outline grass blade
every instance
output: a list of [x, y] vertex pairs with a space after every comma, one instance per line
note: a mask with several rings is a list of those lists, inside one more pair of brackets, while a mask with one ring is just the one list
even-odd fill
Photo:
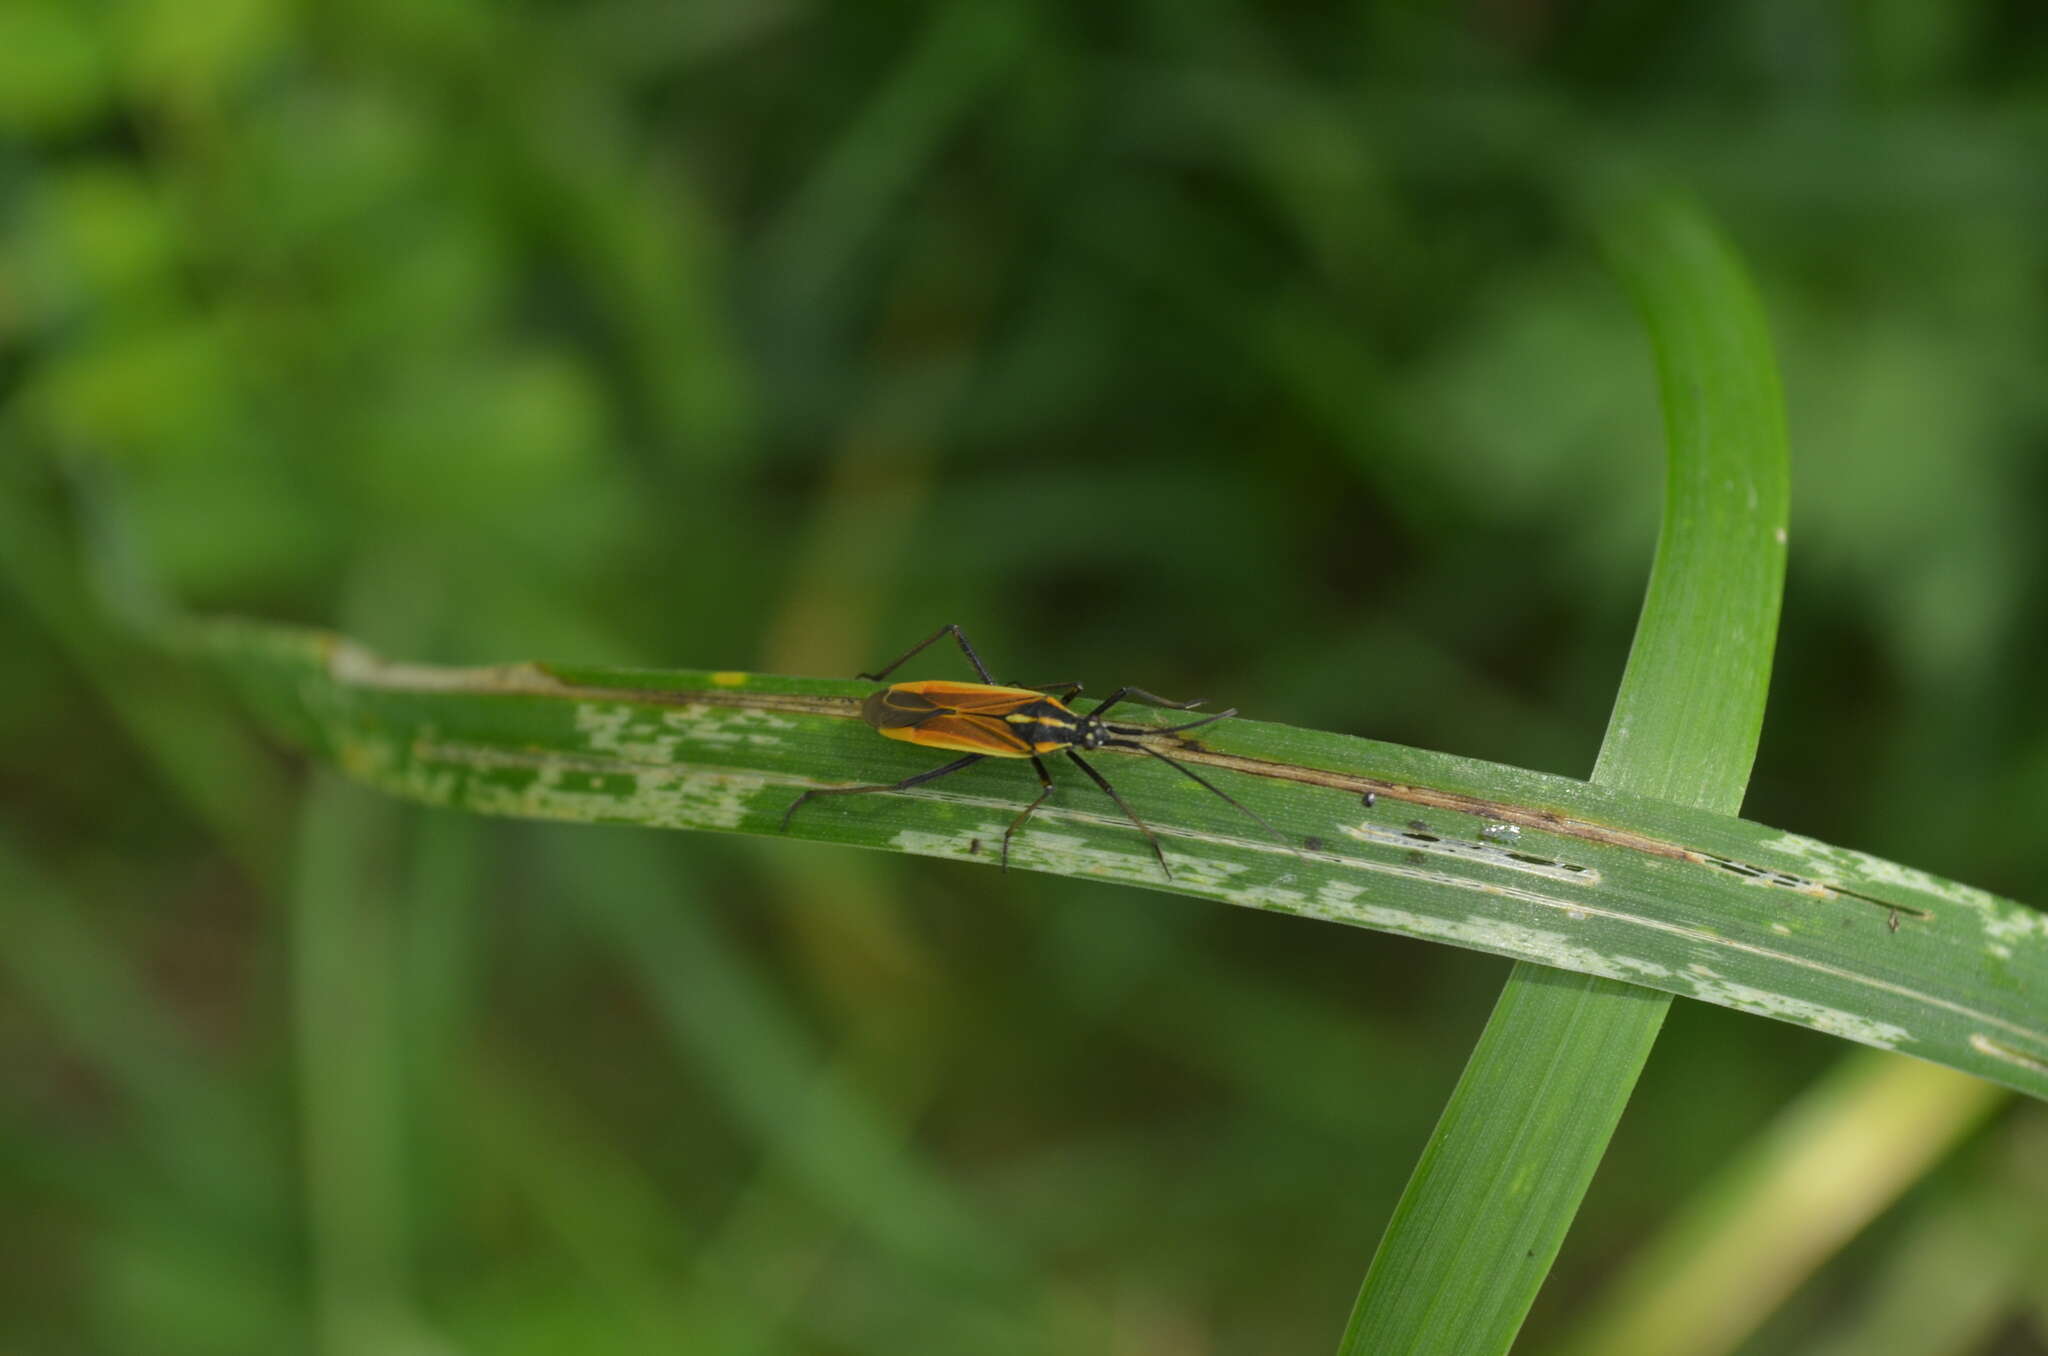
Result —
[[[1103, 879], [1444, 942], [1701, 999], [1920, 1056], [2048, 1097], [2048, 1026], [2033, 995], [2048, 991], [2048, 921], [2028, 907], [1855, 852], [1723, 815], [1575, 780], [1340, 735], [1237, 719], [1200, 730], [1201, 745], [1173, 751], [1311, 849], [1293, 853], [1175, 772], [1137, 754], [1104, 755], [1103, 766], [1165, 842], [1176, 878], [1164, 881], [1143, 840], [1091, 785], [1068, 778], [1013, 844], [1012, 867]], [[525, 664], [475, 670], [389, 662], [333, 634], [231, 621], [198, 623], [192, 636], [280, 733], [380, 789], [427, 803], [498, 815], [778, 835], [784, 808], [803, 788], [896, 779], [934, 765], [926, 752], [877, 737], [857, 716], [870, 683], [730, 673]], [[797, 815], [789, 836], [993, 865], [1001, 830], [1037, 790], [1030, 771], [991, 762], [907, 794], [843, 798]]]
[[[1668, 201], [1634, 211], [1612, 235], [1615, 255], [1645, 314], [1655, 345], [1667, 426], [1667, 489], [1657, 553], [1631, 655], [1593, 777], [1596, 784], [1728, 813], [1741, 803], [1762, 722], [1782, 585], [1789, 495], [1781, 403], [1765, 324], [1738, 263], [1699, 217]], [[1342, 1348], [1345, 1352], [1504, 1352], [1512, 1342], [1560, 1246], [1660, 1028], [1669, 998], [1606, 979], [1566, 982], [1528, 962], [1517, 967], [1390, 1224], [1360, 1293]]]
[[1998, 1088], [1922, 1063], [1862, 1052], [1838, 1064], [1687, 1204], [1648, 1247], [1638, 1251], [1606, 1298], [1598, 1320], [1561, 1349], [1567, 1356], [1620, 1356], [1653, 1350], [1668, 1356], [1714, 1356], [1737, 1349], [1814, 1269], [1938, 1162], [2005, 1100]]

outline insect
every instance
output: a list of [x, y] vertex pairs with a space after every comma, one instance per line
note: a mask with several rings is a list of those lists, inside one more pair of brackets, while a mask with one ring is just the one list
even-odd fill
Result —
[[921, 680], [891, 684], [871, 694], [862, 705], [862, 719], [887, 738], [964, 754], [952, 762], [891, 784], [814, 788], [804, 792], [786, 809], [781, 825], [785, 832], [794, 813], [814, 797], [901, 791], [936, 780], [990, 758], [1030, 759], [1039, 779], [1040, 793], [1004, 829], [1000, 860], [1006, 870], [1010, 840], [1055, 789], [1043, 756], [1062, 752], [1105, 793], [1147, 838], [1167, 879], [1173, 878], [1158, 837], [1081, 752], [1110, 748], [1140, 752], [1169, 765], [1249, 817], [1282, 842], [1289, 840], [1273, 825], [1184, 764], [1141, 741], [1151, 735], [1176, 734], [1236, 715], [1234, 708], [1170, 727], [1129, 725], [1107, 721], [1104, 714], [1121, 702], [1134, 701], [1170, 710], [1193, 710], [1203, 701], [1173, 702], [1132, 686], [1119, 687], [1089, 713], [1076, 713], [1069, 704], [1084, 690], [1080, 681], [1018, 687], [1001, 684], [992, 676], [956, 623], [939, 629], [881, 670], [856, 676], [878, 683], [935, 642], [951, 634], [982, 682]]

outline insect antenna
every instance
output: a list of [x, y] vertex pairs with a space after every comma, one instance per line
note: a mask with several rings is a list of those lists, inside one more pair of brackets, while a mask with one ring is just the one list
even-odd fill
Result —
[[1171, 734], [1193, 729], [1238, 715], [1235, 709], [1229, 709], [1188, 722], [1171, 726], [1125, 725], [1109, 722], [1104, 723], [1112, 733], [1127, 737], [1140, 737], [1150, 734]]
[[[1292, 849], [1295, 845], [1289, 837], [1266, 819], [1184, 764], [1148, 746], [1132, 741], [1118, 740], [1111, 746], [1136, 749], [1172, 767], [1199, 785], [1213, 793], [1237, 810], [1260, 825], [1279, 842]], [[1221, 719], [1220, 715], [1208, 719]]]

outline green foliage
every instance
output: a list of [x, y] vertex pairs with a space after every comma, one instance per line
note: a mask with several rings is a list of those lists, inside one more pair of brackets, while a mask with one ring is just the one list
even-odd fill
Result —
[[[1170, 877], [1114, 803], [1079, 781], [1046, 803], [1009, 846], [1018, 868], [1108, 880], [1461, 945], [1696, 997], [1950, 1064], [2048, 1097], [2048, 1036], [2026, 996], [2048, 983], [2048, 932], [2032, 909], [1892, 864], [1670, 800], [1351, 738], [1239, 719], [1205, 728], [1198, 741], [1151, 736], [1162, 752], [1234, 787], [1232, 796], [1286, 836], [1280, 839], [1171, 769], [1133, 753], [1100, 752], [1165, 847]], [[284, 737], [381, 791], [446, 808], [535, 819], [784, 835], [997, 865], [1007, 827], [1038, 791], [1020, 764], [997, 761], [900, 794], [791, 809], [802, 789], [894, 782], [939, 764], [930, 749], [879, 740], [857, 716], [868, 682], [535, 664], [462, 670], [388, 661], [341, 637], [247, 622], [193, 623], [178, 639], [221, 670]]]
[[[1709, 227], [1683, 202], [1658, 199], [1611, 212], [1610, 246], [1641, 307], [1656, 350], [1667, 429], [1665, 508], [1641, 616], [1592, 784], [1703, 810], [1738, 809], [1762, 726], [1784, 574], [1789, 491], [1781, 404], [1768, 331], [1740, 266]], [[1469, 1353], [1507, 1351], [1557, 1254], [1664, 1020], [1667, 1003], [1615, 978], [1568, 982], [1526, 961], [1518, 964], [1395, 1214], [1359, 1295], [1342, 1347], [1348, 1354], [1382, 1351]], [[1727, 915], [1715, 910], [1705, 930], [1725, 928]]]
[[[1581, 223], [1587, 197], [1642, 175], [1685, 183], [1749, 263], [1781, 352], [1797, 508], [1770, 711], [1744, 807], [1748, 819], [2040, 903], [2048, 764], [2038, 532], [2048, 339], [2039, 323], [2040, 26], [1996, 5], [1282, 11], [1234, 4], [814, 6], [765, 0], [529, 6], [146, 0], [105, 9], [26, 0], [0, 9], [0, 896], [12, 937], [0, 983], [0, 1196], [17, 1248], [0, 1272], [0, 1348], [61, 1352], [481, 1351], [1324, 1351], [1504, 973], [1470, 949], [1152, 897], [1089, 881], [781, 841], [475, 821], [325, 788], [255, 737], [235, 702], [137, 638], [179, 604], [335, 627], [405, 660], [852, 674], [956, 619], [1006, 676], [1204, 693], [1255, 716], [1213, 746], [1370, 734], [1372, 758], [1457, 768], [1587, 774], [1617, 686], [1657, 522], [1658, 382], [1639, 323]], [[1848, 1048], [1785, 1023], [1678, 1003], [1524, 1332], [1542, 1346], [1596, 1320], [1614, 1264], [1746, 1150]], [[1857, 1238], [1783, 1258], [1797, 1301], [1756, 1316], [1751, 1351], [1806, 1351], [1878, 1330], [1907, 1282], [1966, 1272], [1974, 1283], [1944, 1331], [2024, 1326], [2028, 1269], [1979, 1265], [1985, 1235], [2026, 1248], [2037, 1109], [2017, 1101], [1976, 1135], [1864, 1179]], [[1136, 797], [1227, 835], [1230, 811], [1138, 768], [1118, 775]], [[1730, 895], [1653, 889], [1701, 868], [1641, 861], [1636, 909], [1705, 911]], [[1856, 957], [1911, 956], [1912, 917], [1846, 927]], [[908, 755], [838, 720], [849, 777]], [[792, 838], [893, 823], [881, 801], [797, 825]], [[1129, 828], [1083, 815], [1047, 823], [1134, 858]], [[1775, 1238], [1803, 1198], [1775, 1191], [1743, 1227]], [[993, 768], [974, 794], [1011, 804], [1019, 788]], [[1948, 992], [2001, 983], [1956, 963]]]

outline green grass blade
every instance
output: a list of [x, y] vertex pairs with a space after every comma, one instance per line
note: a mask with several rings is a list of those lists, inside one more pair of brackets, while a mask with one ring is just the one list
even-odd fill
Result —
[[394, 807], [324, 772], [304, 802], [292, 904], [298, 1065], [315, 1322], [323, 1350], [340, 1353], [376, 1351], [419, 1342], [425, 1333], [410, 1306], [404, 1231], [401, 1063], [393, 990], [392, 903], [374, 865], [390, 857], [398, 825]]
[[1915, 1183], [2007, 1099], [1997, 1087], [1919, 1062], [1859, 1052], [1839, 1062], [1668, 1220], [1655, 1239], [1636, 1251], [1584, 1330], [1557, 1348], [1557, 1356], [1626, 1356], [1649, 1350], [1665, 1356], [1715, 1356], [1737, 1350], [1814, 1269]]
[[1668, 446], [1664, 516], [1642, 614], [1593, 777], [1595, 782], [1732, 815], [1741, 805], [1763, 723], [1785, 572], [1789, 502], [1789, 475], [1781, 395], [1764, 315], [1737, 258], [1705, 221], [1680, 204], [1666, 202], [1641, 210], [1609, 234], [1610, 250], [1644, 315], [1655, 349]]
[[1361, 1288], [1339, 1349], [1345, 1353], [1505, 1351], [1512, 1342], [1553, 1260], [1656, 1036], [1671, 997], [1624, 983], [1524, 962], [1516, 966], [1391, 1219]]
[[[2048, 921], [2028, 907], [1864, 855], [1730, 817], [1570, 779], [1334, 734], [1238, 719], [1202, 729], [1202, 745], [1176, 753], [1290, 835], [1319, 840], [1314, 851], [1292, 851], [1171, 770], [1135, 754], [1103, 755], [1100, 765], [1164, 840], [1176, 877], [1165, 881], [1141, 838], [1093, 786], [1069, 777], [1013, 846], [1011, 867], [1098, 878], [1440, 941], [1673, 992], [1917, 1055], [2048, 1097], [2048, 1028], [2037, 995], [2048, 991]], [[870, 683], [729, 673], [532, 665], [466, 669], [388, 662], [332, 634], [223, 620], [200, 624], [193, 637], [278, 731], [388, 793], [488, 814], [777, 835], [784, 810], [804, 787], [896, 780], [940, 762], [930, 752], [877, 737], [856, 714]], [[1029, 769], [993, 761], [906, 794], [842, 798], [810, 805], [790, 823], [790, 836], [994, 865], [1002, 828], [1037, 790]]]
[[[1633, 649], [1594, 774], [1595, 783], [1702, 808], [1732, 812], [1740, 805], [1761, 727], [1783, 578], [1789, 494], [1781, 404], [1766, 327], [1738, 263], [1702, 220], [1679, 204], [1662, 203], [1632, 212], [1611, 235], [1614, 253], [1643, 310], [1655, 346], [1667, 427], [1667, 489], [1662, 529]], [[1561, 1244], [1660, 1029], [1669, 999], [1610, 979], [1562, 983], [1537, 965], [1518, 966], [1402, 1199], [1363, 1286], [1343, 1343], [1345, 1352], [1494, 1352], [1510, 1346]]]

